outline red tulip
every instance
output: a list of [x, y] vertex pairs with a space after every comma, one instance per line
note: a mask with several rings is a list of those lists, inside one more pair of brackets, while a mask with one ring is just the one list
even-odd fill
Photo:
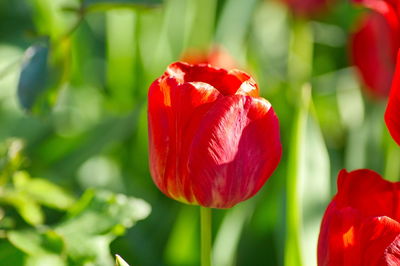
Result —
[[373, 97], [384, 98], [389, 95], [391, 81], [393, 76], [397, 51], [400, 47], [400, 6], [398, 2], [394, 0], [353, 0], [362, 4], [371, 10], [360, 22], [351, 40], [351, 52], [353, 64], [355, 65], [368, 91]]
[[325, 9], [326, 9], [329, 4], [330, 0], [283, 0], [284, 3], [288, 5], [289, 8], [295, 15], [305, 17], [311, 16], [319, 13]]
[[247, 74], [238, 70], [229, 71], [204, 64], [195, 65], [180, 62], [171, 64], [163, 75], [150, 86], [148, 98], [149, 151], [150, 171], [154, 182], [163, 193], [172, 198], [185, 203], [217, 208], [228, 208], [255, 195], [271, 175], [280, 161], [281, 149], [278, 120], [269, 102], [258, 96], [258, 88], [254, 80]]
[[397, 59], [397, 65], [395, 74], [393, 80], [390, 95], [388, 102], [387, 108], [385, 114], [385, 121], [391, 135], [396, 142], [400, 145], [400, 50]]
[[400, 265], [400, 182], [394, 183], [382, 179], [379, 174], [370, 170], [363, 169], [350, 172], [343, 170], [339, 173], [338, 182], [338, 191], [326, 210], [321, 226], [318, 244], [318, 266], [361, 266]]
[[209, 64], [213, 66], [227, 69], [231, 69], [236, 68], [237, 64], [225, 49], [220, 46], [215, 46], [208, 51], [192, 49], [186, 51], [181, 58], [181, 60], [187, 63], [192, 64]]

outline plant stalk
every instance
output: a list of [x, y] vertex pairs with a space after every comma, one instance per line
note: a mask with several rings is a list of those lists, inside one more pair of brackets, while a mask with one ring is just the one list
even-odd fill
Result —
[[211, 241], [212, 243], [211, 236], [211, 209], [209, 208], [201, 207], [200, 205], [200, 209], [201, 231], [201, 266], [211, 266]]

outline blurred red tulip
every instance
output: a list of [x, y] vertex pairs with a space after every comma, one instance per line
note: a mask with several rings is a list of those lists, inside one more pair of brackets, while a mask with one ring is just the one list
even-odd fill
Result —
[[397, 58], [397, 65], [394, 77], [392, 83], [392, 85], [387, 107], [385, 114], [385, 121], [391, 135], [398, 145], [400, 145], [400, 49]]
[[325, 10], [331, 1], [329, 0], [282, 0], [296, 16], [307, 17], [312, 16], [321, 12]]
[[207, 51], [202, 50], [190, 49], [185, 52], [180, 60], [190, 64], [209, 64], [213, 66], [228, 69], [232, 69], [237, 67], [236, 63], [226, 50], [219, 46], [214, 46], [211, 50]]
[[278, 120], [269, 102], [258, 96], [258, 87], [254, 80], [247, 74], [238, 70], [228, 70], [212, 67], [205, 64], [194, 65], [178, 62], [170, 65], [164, 74], [150, 85], [148, 97], [149, 152], [150, 170], [153, 180], [160, 190], [168, 196], [181, 202], [215, 208], [228, 208], [255, 195], [271, 175], [280, 161], [281, 149]]
[[391, 81], [393, 76], [397, 51], [400, 47], [400, 2], [393, 0], [352, 0], [359, 3], [372, 10], [366, 16], [362, 18], [351, 40], [351, 54], [353, 63], [357, 68], [360, 75], [368, 91], [372, 96], [380, 98], [386, 98], [389, 94]]
[[382, 179], [380, 175], [370, 170], [364, 169], [350, 172], [343, 170], [339, 173], [338, 182], [338, 191], [325, 212], [321, 227], [318, 244], [318, 266], [359, 266], [372, 265], [376, 266], [385, 265], [400, 265], [400, 183], [393, 183]]

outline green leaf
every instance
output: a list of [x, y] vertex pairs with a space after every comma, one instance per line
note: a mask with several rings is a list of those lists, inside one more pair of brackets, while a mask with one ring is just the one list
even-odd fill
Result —
[[101, 262], [107, 261], [107, 265], [112, 264], [112, 260], [109, 255], [109, 244], [115, 237], [123, 233], [125, 229], [133, 226], [136, 221], [146, 218], [150, 212], [150, 206], [142, 200], [130, 197], [120, 194], [115, 194], [104, 191], [100, 191], [88, 190], [72, 209], [66, 220], [54, 229], [61, 235], [63, 235], [67, 246], [67, 251], [70, 257], [76, 262], [84, 261]]
[[87, 235], [103, 234], [112, 233], [115, 226], [120, 225], [126, 228], [133, 226], [136, 221], [146, 218], [150, 212], [150, 207], [145, 201], [120, 194], [115, 194], [105, 191], [88, 190], [83, 196], [81, 200], [77, 202], [69, 216], [65, 222], [58, 226], [57, 231], [64, 233], [71, 233], [80, 232]]
[[26, 260], [25, 265], [28, 266], [63, 266], [67, 265], [66, 263], [60, 256], [54, 255], [48, 254], [50, 255], [33, 256], [29, 256]]
[[289, 174], [287, 184], [288, 194], [287, 198], [288, 204], [287, 209], [288, 220], [285, 261], [289, 265], [316, 265], [315, 252], [321, 220], [330, 196], [330, 164], [328, 152], [313, 108], [311, 96], [311, 88], [306, 84], [302, 89], [302, 98], [296, 114], [291, 146], [292, 148], [289, 160]]
[[33, 265], [64, 265], [67, 258], [75, 265], [83, 265], [87, 263], [92, 263], [103, 266], [115, 264], [110, 254], [109, 246], [116, 236], [120, 235], [124, 232], [126, 228], [133, 226], [136, 221], [143, 219], [150, 213], [150, 206], [142, 200], [119, 194], [103, 191], [88, 190], [82, 197], [73, 207], [70, 212], [62, 223], [55, 225], [52, 229], [48, 228], [9, 231], [7, 237], [10, 242], [16, 247], [28, 255], [28, 261]]
[[64, 249], [64, 244], [63, 240], [59, 234], [54, 231], [50, 230], [45, 231], [41, 233], [32, 229], [27, 230], [13, 231], [8, 232], [7, 237], [10, 242], [16, 247], [25, 253], [32, 256], [39, 256], [51, 254], [61, 254]]
[[48, 41], [29, 47], [25, 52], [22, 67], [17, 88], [17, 95], [20, 104], [25, 111], [36, 114], [45, 114], [49, 112], [56, 102], [58, 93], [62, 85], [66, 82], [69, 75], [69, 67], [71, 51], [71, 43], [69, 38], [66, 37], [56, 42], [51, 43]]
[[317, 121], [311, 114], [308, 115], [305, 127], [305, 133], [303, 141], [303, 146], [302, 155], [300, 159], [299, 192], [299, 199], [301, 203], [301, 209], [302, 213], [301, 222], [301, 232], [300, 249], [301, 249], [303, 265], [312, 266], [316, 266], [315, 249], [317, 246], [319, 230], [322, 218], [330, 197], [330, 162], [327, 148]]
[[239, 244], [240, 238], [242, 234], [246, 220], [253, 214], [254, 210], [254, 201], [248, 201], [242, 203], [234, 208], [228, 210], [226, 215], [223, 220], [216, 236], [214, 245], [213, 250], [213, 261], [215, 265], [235, 265], [235, 261], [237, 260], [237, 251]]
[[128, 8], [135, 9], [158, 7], [162, 2], [161, 0], [84, 0], [83, 5], [85, 12], [106, 11], [112, 9]]
[[13, 181], [14, 187], [5, 187], [0, 196], [0, 202], [3, 202], [16, 208], [18, 212], [25, 221], [32, 225], [36, 225], [43, 224], [44, 220], [44, 215], [41, 208], [41, 204], [56, 209], [65, 210], [74, 204], [74, 198], [67, 193], [62, 189], [56, 185], [44, 179], [35, 178], [31, 178], [27, 172], [19, 171], [13, 175]]
[[48, 44], [37, 44], [28, 48], [25, 53], [21, 73], [19, 79], [17, 90], [18, 99], [23, 109], [27, 110], [31, 110], [38, 97], [45, 91], [46, 77], [48, 69], [48, 59], [49, 51]]
[[114, 256], [116, 257], [116, 261], [115, 265], [118, 266], [129, 266], [129, 264], [117, 254]]
[[251, 20], [258, 1], [254, 0], [233, 0], [229, 1], [225, 1], [224, 7], [218, 20], [218, 22], [215, 35], [216, 43], [220, 44], [227, 49], [234, 58], [238, 58], [239, 61], [245, 61], [244, 57], [243, 44], [246, 38], [248, 33]]
[[291, 139], [290, 144], [291, 149], [289, 155], [288, 161], [286, 197], [286, 214], [287, 218], [286, 227], [285, 253], [284, 255], [285, 265], [292, 266], [302, 265], [300, 245], [301, 223], [301, 204], [299, 198], [299, 184], [301, 180], [301, 160], [305, 145], [304, 140], [306, 133], [307, 120], [309, 112], [311, 97], [311, 87], [307, 84], [302, 87], [298, 106], [296, 108], [296, 113], [294, 117]]
[[14, 182], [18, 190], [23, 192], [38, 203], [53, 208], [64, 210], [70, 207], [74, 202], [74, 198], [58, 186], [44, 179], [36, 178], [30, 178], [26, 172], [17, 172], [14, 176]]
[[23, 219], [28, 223], [32, 225], [38, 225], [44, 223], [44, 216], [41, 208], [39, 204], [38, 204], [25, 194], [21, 192], [17, 191], [13, 189], [5, 189], [0, 196], [0, 201], [15, 207]]

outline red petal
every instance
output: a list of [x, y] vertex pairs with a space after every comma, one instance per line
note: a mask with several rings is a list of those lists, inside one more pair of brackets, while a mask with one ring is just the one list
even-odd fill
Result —
[[322, 222], [318, 243], [318, 265], [331, 266], [335, 266], [339, 265], [346, 266], [356, 266], [360, 265], [360, 249], [357, 244], [356, 235], [356, 231], [359, 226], [361, 221], [361, 217], [357, 210], [348, 207], [342, 209], [338, 208], [335, 198], [328, 207]]
[[399, 183], [394, 183], [384, 180], [376, 173], [370, 170], [365, 169], [354, 171], [349, 173], [343, 170], [339, 173], [338, 182], [338, 192], [326, 210], [321, 226], [318, 244], [318, 265], [328, 265], [332, 266], [339, 265], [359, 266], [370, 265], [399, 265], [394, 264], [398, 258], [399, 253], [397, 241], [397, 237], [400, 233], [399, 214]]
[[391, 266], [396, 266], [400, 265], [400, 235], [398, 235], [392, 243], [386, 248], [383, 261], [384, 261], [384, 265]]
[[395, 9], [400, 6], [398, 0], [353, 0], [353, 2], [361, 4], [368, 8], [375, 10], [376, 12], [383, 13], [387, 12], [387, 7], [388, 5], [394, 8]]
[[371, 170], [365, 169], [361, 169], [349, 173], [343, 170], [339, 173], [338, 182], [338, 193], [335, 199], [339, 207], [350, 207], [358, 210], [362, 215], [369, 216], [388, 216], [395, 220], [400, 219], [400, 210], [399, 206], [400, 200], [400, 183], [392, 183], [381, 178], [379, 174]]
[[226, 50], [221, 46], [216, 45], [208, 51], [203, 50], [189, 49], [181, 56], [182, 61], [186, 62], [190, 64], [209, 64], [213, 66], [228, 69], [232, 69], [236, 68], [237, 64]]
[[321, 228], [318, 244], [318, 265], [325, 265], [334, 266], [339, 265], [358, 266], [364, 266], [389, 265], [382, 263], [387, 260], [385, 250], [389, 248], [400, 232], [400, 224], [396, 221], [385, 216], [379, 217], [364, 217], [355, 209], [347, 207], [342, 209], [338, 208], [334, 199], [325, 213]]
[[322, 11], [327, 7], [329, 0], [284, 0], [287, 4], [290, 7], [291, 11], [297, 15], [303, 16], [307, 16], [315, 14]]
[[387, 107], [385, 114], [385, 121], [389, 131], [394, 140], [400, 145], [400, 51], [397, 58], [397, 65], [395, 74], [393, 79], [391, 91]]
[[367, 219], [363, 223], [360, 228], [358, 240], [360, 247], [361, 265], [369, 265], [373, 266], [378, 265], [389, 265], [385, 263], [385, 250], [387, 249], [400, 233], [400, 224], [396, 221], [387, 217], [383, 216], [384, 217], [375, 217]]
[[157, 80], [151, 85], [148, 96], [149, 146], [150, 168], [152, 177], [157, 186], [166, 194], [175, 199], [187, 202], [194, 202], [195, 200], [191, 192], [186, 192], [182, 182], [182, 177], [183, 173], [179, 171], [179, 166], [185, 159], [180, 156], [184, 136], [183, 135], [193, 113], [206, 112], [220, 95], [218, 91], [210, 85], [203, 83], [187, 83], [179, 85], [176, 80], [165, 75]]
[[188, 169], [193, 190], [198, 200], [203, 206], [219, 208], [228, 208], [254, 195], [261, 187], [269, 177], [277, 166], [281, 155], [281, 148], [278, 121], [273, 110], [268, 102], [261, 98], [255, 98], [247, 96], [236, 95], [220, 98], [203, 118], [199, 125], [194, 124], [197, 130], [189, 151]]
[[359, 29], [352, 37], [351, 50], [352, 48], [352, 61], [357, 67], [364, 82], [374, 96], [379, 97], [387, 97], [389, 91], [394, 69], [395, 60], [395, 56], [399, 47], [400, 29], [398, 16], [393, 8], [389, 5], [382, 1], [372, 1], [382, 3], [379, 5], [371, 5], [376, 12], [372, 12], [365, 17], [362, 21]]
[[[258, 88], [254, 80], [247, 74], [238, 70], [232, 70], [228, 71], [224, 69], [210, 66], [205, 64], [193, 65], [181, 62], [178, 62], [170, 65], [166, 73], [168, 75], [175, 78], [179, 83], [192, 82], [203, 82], [209, 84], [217, 89], [222, 95], [233, 95], [237, 93], [252, 96], [258, 96]], [[246, 85], [246, 93], [244, 94], [241, 88]]]

